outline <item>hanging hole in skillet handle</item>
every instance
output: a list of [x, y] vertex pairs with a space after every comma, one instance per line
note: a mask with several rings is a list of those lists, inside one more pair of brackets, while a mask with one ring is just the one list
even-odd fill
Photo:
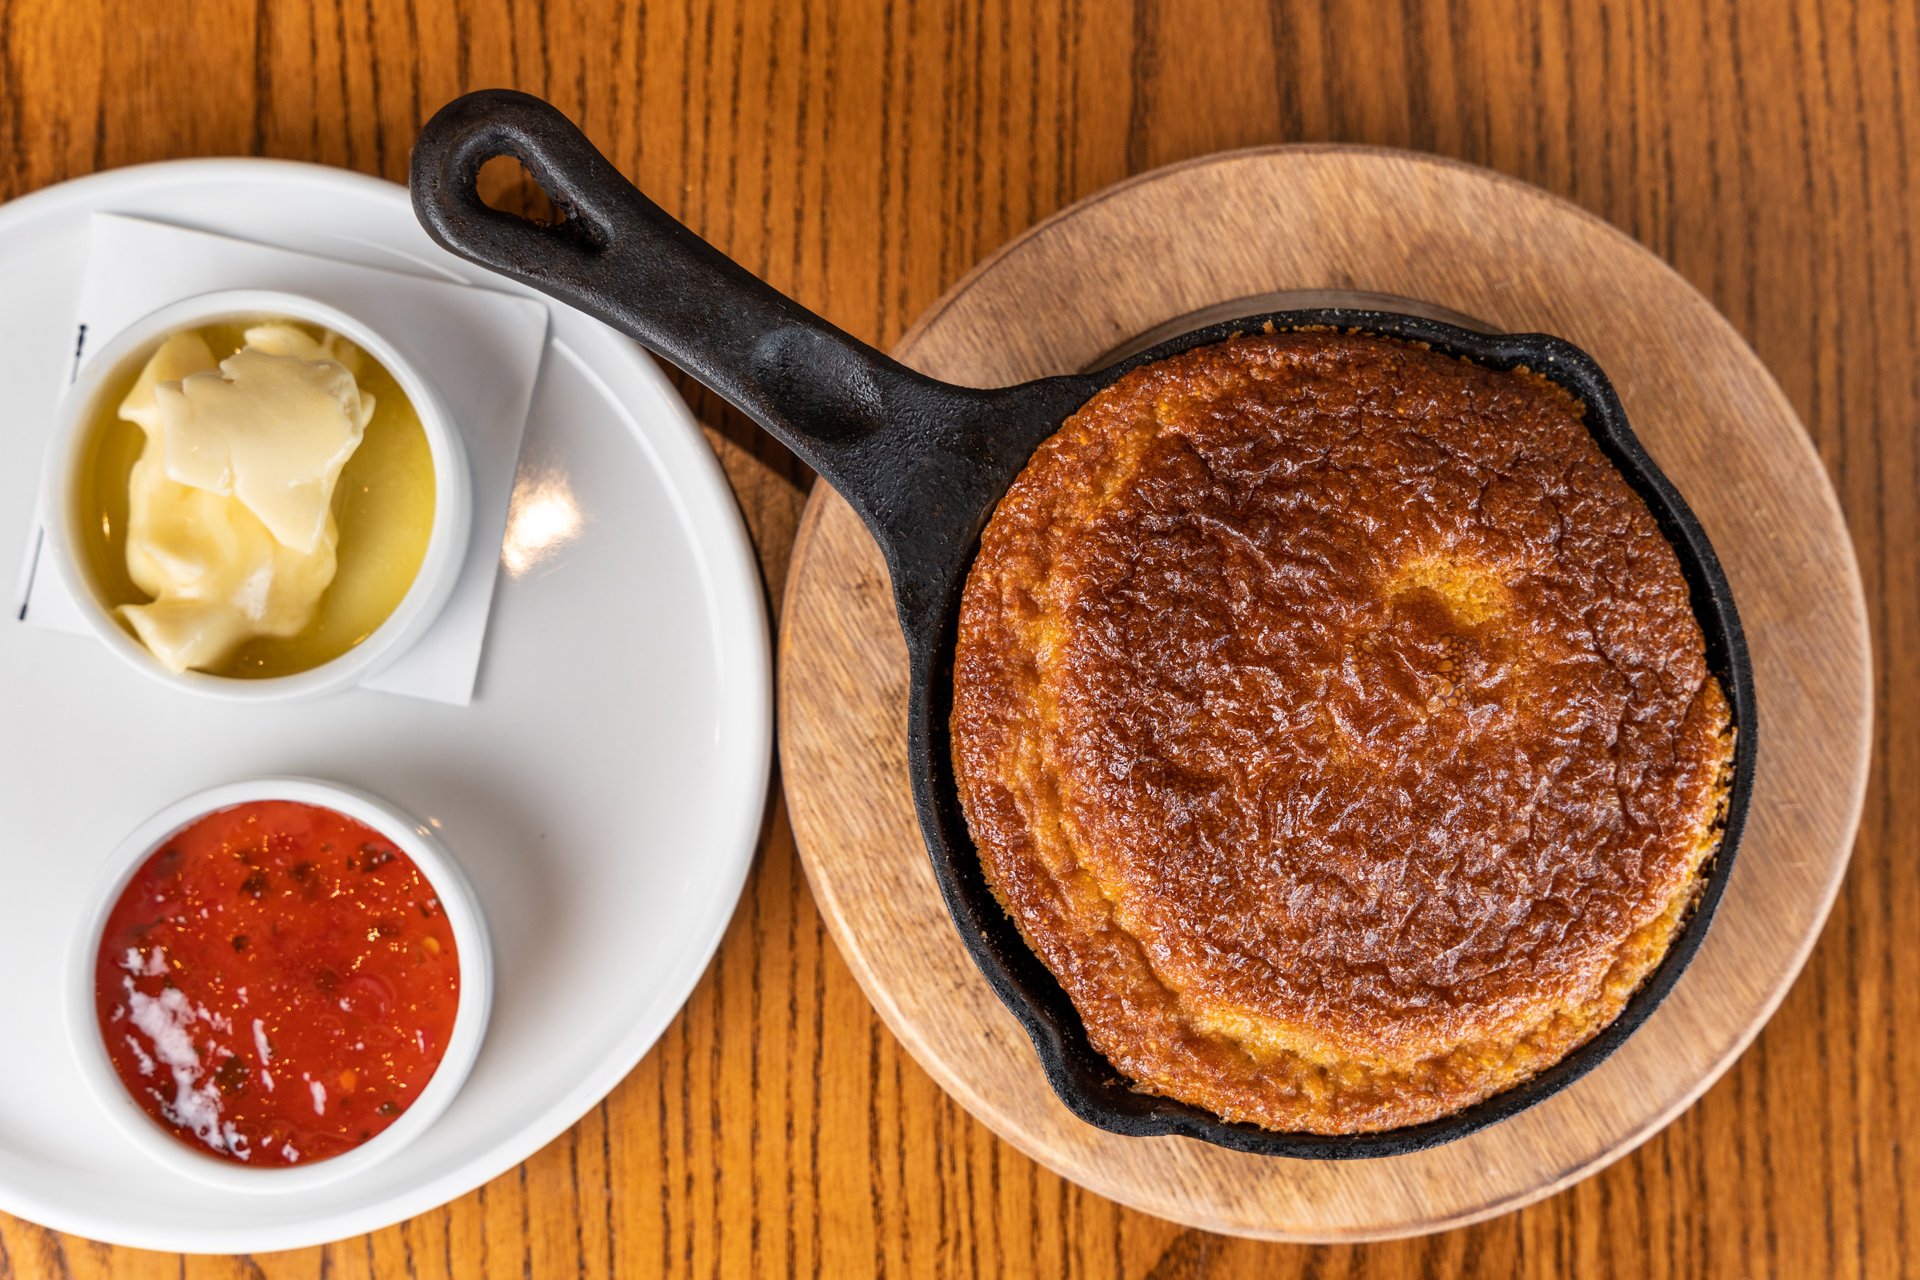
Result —
[[542, 227], [557, 226], [566, 221], [566, 214], [517, 157], [500, 154], [483, 162], [478, 173], [476, 185], [482, 202], [496, 211], [515, 215]]

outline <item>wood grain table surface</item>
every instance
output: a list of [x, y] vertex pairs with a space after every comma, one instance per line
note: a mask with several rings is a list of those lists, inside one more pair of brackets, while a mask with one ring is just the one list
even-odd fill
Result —
[[[225, 0], [218, 2], [0, 1], [0, 196], [104, 169], [167, 157], [252, 154], [312, 160], [400, 179], [417, 124], [445, 99], [474, 86], [515, 85], [554, 99], [661, 203], [754, 270], [861, 337], [887, 344], [976, 260], [1052, 211], [1134, 172], [1220, 149], [1296, 139], [1350, 141], [1442, 152], [1538, 183], [1613, 222], [1675, 264], [1752, 342], [1806, 422], [1843, 502], [1861, 562], [1877, 653], [1875, 764], [1853, 867], [1810, 966], [1752, 1051], [1672, 1128], [1597, 1177], [1523, 1212], [1447, 1235], [1365, 1247], [1280, 1247], [1211, 1236], [1123, 1210], [1038, 1168], [951, 1104], [880, 1026], [822, 930], [776, 800], [738, 917], [687, 1008], [631, 1076], [572, 1130], [513, 1172], [415, 1221], [322, 1248], [247, 1258], [178, 1257], [108, 1247], [0, 1216], [0, 1277], [761, 1275], [1337, 1276], [1900, 1276], [1920, 1268], [1920, 841], [1920, 334], [1920, 7], [1898, 0], [1356, 0], [1329, 4], [961, 2], [738, 0], [715, 4]], [[776, 598], [804, 470], [690, 384], [693, 406], [718, 433]]]

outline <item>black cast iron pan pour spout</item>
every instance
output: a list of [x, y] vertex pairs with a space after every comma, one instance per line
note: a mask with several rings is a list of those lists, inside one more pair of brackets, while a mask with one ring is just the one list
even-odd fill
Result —
[[[1524, 1109], [1577, 1079], [1616, 1047], [1658, 1004], [1698, 945], [1730, 870], [1752, 783], [1755, 723], [1751, 672], [1728, 585], [1697, 522], [1639, 445], [1604, 374], [1580, 349], [1547, 334], [1487, 335], [1392, 311], [1325, 308], [1248, 317], [1185, 334], [1097, 372], [984, 390], [947, 385], [908, 369], [771, 288], [693, 234], [633, 187], [561, 113], [537, 98], [495, 89], [457, 98], [428, 121], [413, 149], [410, 183], [415, 211], [432, 237], [451, 252], [552, 295], [630, 335], [734, 404], [821, 474], [855, 508], [885, 554], [909, 655], [908, 760], [916, 811], [941, 890], [962, 940], [996, 993], [1027, 1029], [1053, 1089], [1076, 1115], [1101, 1128], [1132, 1136], [1179, 1134], [1245, 1152], [1313, 1158], [1395, 1155], [1447, 1142]], [[1592, 1040], [1526, 1083], [1436, 1122], [1380, 1133], [1333, 1137], [1280, 1133], [1228, 1122], [1194, 1106], [1137, 1093], [1092, 1046], [1064, 991], [1029, 949], [986, 885], [954, 788], [947, 729], [958, 602], [982, 527], [1035, 448], [1093, 394], [1131, 368], [1263, 326], [1281, 329], [1326, 326], [1399, 337], [1494, 368], [1526, 366], [1566, 387], [1585, 404], [1594, 438], [1651, 510], [1678, 554], [1707, 643], [1708, 664], [1728, 693], [1740, 742], [1721, 850], [1703, 885], [1693, 921], [1615, 1021]], [[551, 227], [490, 208], [477, 193], [480, 166], [502, 154], [523, 163], [563, 214]]]

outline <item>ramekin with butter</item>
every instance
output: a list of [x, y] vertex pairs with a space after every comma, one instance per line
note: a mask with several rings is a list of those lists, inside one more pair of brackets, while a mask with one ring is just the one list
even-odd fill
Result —
[[471, 501], [464, 452], [439, 398], [391, 344], [345, 312], [293, 294], [248, 291], [202, 295], [164, 308], [131, 325], [87, 365], [66, 400], [49, 469], [49, 532], [59, 567], [96, 633], [116, 652], [157, 677], [212, 696], [248, 700], [310, 697], [351, 685], [397, 656], [430, 625], [451, 592], [466, 550]]

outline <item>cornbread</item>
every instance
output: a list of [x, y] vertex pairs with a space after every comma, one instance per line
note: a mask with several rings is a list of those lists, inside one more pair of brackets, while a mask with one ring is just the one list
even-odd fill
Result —
[[1676, 557], [1643, 503], [1599, 449], [1566, 390], [1525, 370], [1495, 371], [1391, 339], [1328, 330], [1246, 335], [1136, 368], [1084, 405], [1032, 458], [987, 525], [962, 601], [954, 674], [953, 759], [961, 801], [991, 889], [1076, 1006], [1092, 1043], [1138, 1088], [1275, 1130], [1336, 1134], [1387, 1129], [1436, 1119], [1531, 1077], [1604, 1028], [1669, 948], [1717, 844], [1731, 771], [1733, 732]]

